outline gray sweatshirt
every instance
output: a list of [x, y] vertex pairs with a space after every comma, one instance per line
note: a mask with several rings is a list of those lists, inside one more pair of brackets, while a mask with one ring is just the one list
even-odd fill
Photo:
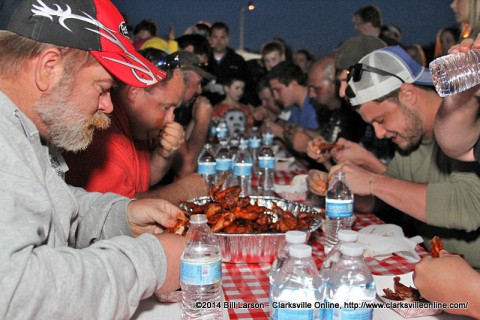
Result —
[[35, 125], [0, 91], [0, 319], [127, 319], [133, 314], [140, 300], [150, 296], [164, 283], [167, 267], [165, 254], [159, 241], [151, 234], [133, 238], [126, 219], [126, 207], [130, 200], [115, 194], [89, 193], [82, 189], [69, 186], [57, 175], [50, 164], [48, 149], [41, 141]]

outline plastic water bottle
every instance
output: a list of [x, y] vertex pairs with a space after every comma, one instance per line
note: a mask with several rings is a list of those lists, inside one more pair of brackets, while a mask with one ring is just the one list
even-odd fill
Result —
[[209, 133], [208, 142], [212, 144], [217, 144], [219, 141], [217, 133], [217, 128], [220, 120], [217, 118], [213, 118], [210, 123]]
[[274, 153], [271, 147], [271, 142], [264, 142], [258, 153], [258, 175], [258, 195], [265, 196], [273, 196], [275, 170], [275, 158]]
[[231, 138], [229, 142], [229, 150], [232, 156], [232, 160], [234, 160], [235, 156], [239, 149], [240, 142], [239, 139], [232, 137]]
[[225, 181], [223, 185], [224, 188], [228, 187], [232, 185], [232, 172], [233, 164], [232, 155], [228, 146], [226, 140], [221, 140], [220, 145], [217, 151], [216, 156], [216, 174], [215, 183], [218, 183], [222, 177], [224, 173], [226, 174]]
[[215, 184], [216, 163], [215, 156], [213, 149], [211, 144], [207, 143], [204, 147], [198, 158], [198, 165], [197, 172], [202, 176], [206, 183], [209, 188], [212, 188]]
[[[219, 241], [207, 225], [207, 217], [202, 214], [198, 215], [192, 215], [190, 219], [190, 227], [186, 235], [188, 243], [181, 257], [180, 272], [180, 282], [183, 295], [182, 302], [181, 319], [222, 319], [223, 310], [222, 293], [221, 251]], [[208, 303], [207, 307], [198, 304], [198, 302], [203, 302]]]
[[270, 143], [270, 145], [273, 145], [274, 137], [274, 135], [270, 126], [271, 125], [266, 124], [263, 128], [262, 137], [262, 143]]
[[228, 139], [229, 135], [228, 127], [226, 122], [224, 118], [220, 119], [216, 128], [216, 133], [219, 140], [219, 141], [226, 140]]
[[275, 277], [274, 284], [271, 289], [272, 301], [270, 305], [270, 319], [320, 319], [323, 315], [323, 310], [318, 308], [318, 302], [323, 300], [321, 293], [322, 282], [314, 261], [312, 257], [312, 250], [311, 246], [303, 244], [295, 244], [288, 247], [289, 255], [285, 263]]
[[248, 150], [247, 143], [245, 140], [242, 140], [238, 151], [234, 158], [233, 167], [234, 181], [234, 185], [240, 186], [242, 190], [240, 196], [247, 196], [251, 195], [251, 189], [252, 167], [252, 158]]
[[252, 155], [253, 167], [254, 172], [258, 171], [257, 170], [258, 162], [258, 152], [261, 146], [261, 135], [259, 131], [258, 127], [252, 127], [249, 138], [248, 142], [248, 146], [251, 154]]
[[307, 235], [305, 232], [294, 230], [290, 230], [285, 233], [285, 242], [278, 252], [277, 256], [272, 264], [269, 276], [270, 287], [269, 298], [270, 305], [272, 305], [273, 293], [274, 280], [277, 274], [280, 270], [284, 264], [289, 255], [288, 249], [290, 245], [299, 244], [305, 244], [307, 239]]
[[353, 220], [353, 202], [354, 196], [346, 182], [344, 172], [337, 172], [326, 194], [326, 208], [325, 233], [326, 237], [324, 247], [325, 253], [328, 253], [331, 249], [338, 241], [338, 231], [342, 229], [351, 229], [351, 225]]
[[429, 66], [432, 76], [432, 80], [439, 95], [443, 97], [464, 91], [480, 83], [480, 51], [477, 49], [473, 49], [465, 53], [455, 53], [440, 57], [431, 62]]
[[270, 287], [272, 286], [276, 273], [280, 270], [288, 256], [288, 249], [290, 245], [297, 244], [305, 244], [307, 239], [307, 234], [304, 232], [295, 230], [291, 230], [286, 232], [285, 237], [285, 242], [283, 246], [279, 250], [276, 258], [272, 264], [270, 274], [269, 272], [270, 283]]
[[372, 319], [373, 313], [373, 308], [360, 308], [362, 302], [371, 303], [375, 300], [376, 293], [374, 281], [369, 268], [363, 258], [363, 245], [356, 243], [346, 243], [341, 246], [342, 256], [332, 270], [330, 278], [326, 285], [326, 292], [325, 297], [328, 303], [337, 303], [340, 308], [329, 309], [325, 310], [325, 315], [324, 319], [340, 319], [347, 320], [351, 319], [360, 320], [368, 320]]
[[326, 283], [330, 277], [331, 271], [334, 267], [341, 257], [341, 246], [345, 243], [355, 243], [358, 238], [358, 234], [356, 231], [343, 229], [338, 231], [338, 241], [336, 245], [332, 248], [326, 257], [323, 261], [320, 274], [322, 278], [323, 283]]

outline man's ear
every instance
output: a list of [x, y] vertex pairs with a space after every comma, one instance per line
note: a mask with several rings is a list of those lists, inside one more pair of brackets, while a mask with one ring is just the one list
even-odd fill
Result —
[[299, 86], [299, 82], [298, 84], [297, 80], [293, 79], [294, 80], [291, 80], [289, 84], [288, 83], [287, 87], [291, 85], [293, 86], [291, 87]]
[[405, 103], [409, 105], [414, 105], [416, 101], [417, 97], [417, 89], [413, 84], [407, 83], [405, 83], [401, 85], [399, 95], [399, 99]]
[[58, 48], [50, 48], [42, 51], [37, 57], [33, 66], [31, 67], [35, 68], [35, 80], [36, 84], [40, 91], [47, 91], [56, 85], [64, 75], [65, 69], [63, 56]]
[[143, 89], [137, 87], [131, 86], [126, 86], [125, 91], [126, 89], [127, 93], [126, 96], [129, 102], [132, 103], [139, 99], [140, 95], [145, 93]]

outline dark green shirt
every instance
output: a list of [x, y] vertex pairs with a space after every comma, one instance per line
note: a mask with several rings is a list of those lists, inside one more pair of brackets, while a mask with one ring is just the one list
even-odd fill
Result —
[[397, 152], [389, 164], [385, 175], [404, 180], [427, 184], [426, 214], [427, 220], [426, 224], [419, 221], [415, 222], [418, 234], [422, 236], [428, 248], [430, 239], [436, 235], [440, 237], [447, 251], [464, 254], [467, 261], [475, 267], [480, 269], [480, 165], [476, 162], [461, 162], [448, 157], [442, 152], [434, 139], [424, 140], [417, 150], [408, 155], [402, 155]]

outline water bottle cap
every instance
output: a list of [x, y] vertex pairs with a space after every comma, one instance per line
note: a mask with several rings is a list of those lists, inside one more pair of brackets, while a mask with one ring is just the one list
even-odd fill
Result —
[[363, 254], [364, 248], [362, 244], [357, 243], [353, 243], [349, 242], [351, 243], [346, 243], [342, 244], [341, 248], [341, 252], [343, 255], [355, 257], [358, 256], [362, 256]]
[[287, 243], [296, 244], [303, 244], [306, 242], [306, 238], [307, 236], [305, 232], [295, 230], [291, 230], [286, 232], [286, 241]]
[[302, 258], [311, 257], [312, 255], [312, 247], [308, 245], [304, 244], [295, 244], [288, 247], [288, 249], [289, 255], [295, 258]]
[[207, 217], [203, 214], [194, 214], [196, 215], [191, 215], [190, 219], [190, 223], [193, 224], [200, 224], [207, 223], [208, 221]]
[[358, 237], [358, 235], [356, 231], [345, 229], [341, 229], [338, 233], [338, 238], [340, 241], [349, 242], [353, 242], [357, 241]]
[[335, 173], [335, 177], [340, 178], [345, 178], [345, 173], [342, 171], [338, 171]]

